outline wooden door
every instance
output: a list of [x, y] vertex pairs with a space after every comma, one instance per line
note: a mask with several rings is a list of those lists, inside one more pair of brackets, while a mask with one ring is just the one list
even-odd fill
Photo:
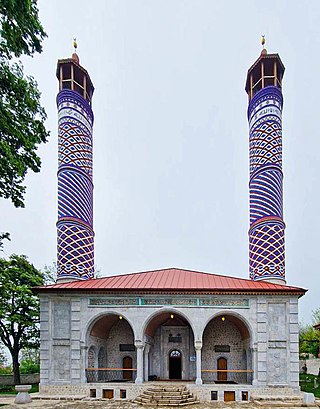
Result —
[[226, 402], [235, 401], [235, 392], [233, 391], [224, 391], [224, 401]]
[[[219, 358], [217, 362], [217, 369], [220, 370], [227, 370], [227, 359], [223, 358]], [[227, 381], [227, 372], [218, 372], [218, 381]]]
[[132, 371], [130, 370], [124, 370], [127, 369], [132, 369], [132, 358], [129, 356], [127, 356], [123, 358], [123, 379], [128, 380], [132, 380]]

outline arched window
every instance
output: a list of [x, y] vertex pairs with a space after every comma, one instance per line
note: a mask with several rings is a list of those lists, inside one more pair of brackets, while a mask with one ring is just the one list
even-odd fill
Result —
[[91, 345], [88, 351], [88, 368], [94, 368], [95, 366], [96, 358], [96, 354], [95, 347]]
[[180, 358], [181, 356], [181, 352], [177, 350], [172, 350], [170, 353], [170, 358]]
[[101, 368], [106, 368], [106, 352], [104, 347], [101, 347], [98, 354], [98, 367]]

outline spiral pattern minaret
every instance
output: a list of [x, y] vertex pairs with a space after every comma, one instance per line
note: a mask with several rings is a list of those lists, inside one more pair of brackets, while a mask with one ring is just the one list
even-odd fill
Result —
[[93, 186], [92, 173], [93, 163], [92, 159], [93, 141], [92, 131], [93, 123], [93, 113], [91, 107], [91, 101], [94, 88], [87, 72], [79, 63], [78, 55], [74, 53], [71, 59], [58, 60], [57, 77], [59, 81], [59, 92], [57, 96], [58, 120], [58, 208], [57, 235], [57, 281], [86, 280], [94, 277], [94, 242], [93, 219]]
[[264, 48], [261, 55], [248, 71], [246, 88], [249, 98], [248, 114], [249, 128], [250, 176], [249, 186], [250, 196], [249, 260], [250, 278], [254, 280], [265, 280], [276, 283], [285, 282], [285, 242], [284, 237], [285, 225], [283, 219], [283, 184], [282, 161], [282, 113], [283, 99], [281, 90], [284, 67], [278, 54], [268, 54]]

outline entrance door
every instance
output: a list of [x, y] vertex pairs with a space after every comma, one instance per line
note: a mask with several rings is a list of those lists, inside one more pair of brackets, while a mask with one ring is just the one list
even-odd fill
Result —
[[169, 379], [182, 379], [182, 373], [181, 356], [181, 352], [177, 350], [174, 350], [170, 352], [169, 357]]
[[123, 379], [128, 380], [132, 380], [132, 371], [130, 370], [124, 370], [127, 369], [132, 369], [132, 358], [129, 356], [127, 356], [123, 358]]
[[[218, 359], [217, 364], [217, 369], [220, 370], [227, 370], [227, 359], [221, 357], [221, 358]], [[227, 372], [218, 372], [218, 381], [227, 381]]]

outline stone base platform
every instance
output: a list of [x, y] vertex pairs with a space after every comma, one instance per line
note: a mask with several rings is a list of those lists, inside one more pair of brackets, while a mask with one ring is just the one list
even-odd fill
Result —
[[295, 391], [291, 388], [287, 387], [280, 387], [260, 388], [251, 385], [237, 384], [209, 384], [197, 385], [193, 383], [185, 382], [154, 381], [141, 384], [137, 384], [129, 382], [92, 383], [74, 385], [70, 384], [40, 385], [39, 399], [76, 400], [91, 399], [89, 400], [110, 399], [120, 401], [132, 401], [152, 387], [165, 387], [170, 385], [177, 387], [185, 387], [201, 402], [216, 402], [233, 401], [245, 403], [254, 401], [258, 405], [264, 402], [290, 402], [294, 404], [302, 401], [302, 395], [299, 391]]

